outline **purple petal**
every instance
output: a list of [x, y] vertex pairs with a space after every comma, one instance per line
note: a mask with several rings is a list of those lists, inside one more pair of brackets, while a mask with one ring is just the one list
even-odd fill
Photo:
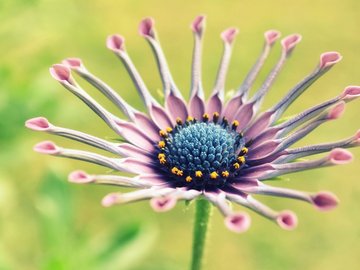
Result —
[[86, 172], [79, 170], [77, 171], [75, 171], [69, 174], [68, 179], [70, 182], [80, 184], [90, 183], [94, 181], [94, 178], [86, 173]]
[[170, 196], [163, 197], [153, 198], [150, 200], [150, 204], [153, 210], [157, 212], [165, 212], [170, 210], [176, 206], [177, 201], [176, 197], [170, 195]]
[[59, 148], [51, 141], [44, 141], [35, 145], [33, 149], [34, 149], [34, 151], [44, 154], [47, 154], [54, 155], [59, 153]]
[[189, 109], [189, 114], [197, 119], [201, 119], [203, 115], [205, 112], [205, 105], [203, 99], [201, 98], [196, 94], [191, 98], [188, 107], [189, 105], [188, 111]]
[[107, 48], [115, 52], [125, 51], [125, 38], [120, 35], [115, 34], [113, 35], [108, 36], [106, 43]]
[[333, 209], [338, 205], [339, 201], [337, 197], [332, 193], [325, 191], [323, 191], [316, 194], [311, 197], [313, 203], [319, 210], [324, 211], [332, 210]]
[[222, 108], [222, 101], [219, 96], [218, 94], [215, 94], [211, 96], [208, 101], [207, 104], [206, 109], [207, 107], [206, 112], [210, 115], [211, 115], [216, 112], [219, 112], [217, 113], [221, 114]]
[[187, 108], [185, 102], [181, 99], [175, 96], [174, 93], [169, 93], [166, 98], [165, 100], [165, 104], [166, 108], [172, 117], [174, 123], [179, 116], [182, 120], [183, 121], [185, 121], [188, 115], [187, 110]]

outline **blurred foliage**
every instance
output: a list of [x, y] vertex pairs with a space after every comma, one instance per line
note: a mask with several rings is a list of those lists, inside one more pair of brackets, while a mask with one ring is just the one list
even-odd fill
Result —
[[[45, 116], [53, 123], [109, 138], [114, 136], [87, 108], [53, 81], [48, 74], [48, 67], [66, 57], [80, 56], [89, 69], [120, 92], [125, 100], [142, 110], [142, 105], [126, 72], [104, 45], [107, 34], [119, 32], [126, 37], [127, 48], [152, 93], [158, 96], [160, 82], [150, 50], [137, 33], [137, 24], [142, 17], [151, 16], [156, 19], [159, 35], [175, 79], [184, 93], [188, 93], [192, 43], [189, 24], [197, 14], [207, 14], [208, 18], [204, 49], [203, 77], [207, 94], [211, 91], [222, 48], [218, 35], [226, 26], [238, 26], [241, 31], [234, 48], [227, 84], [229, 90], [237, 87], [255, 60], [262, 46], [264, 31], [275, 27], [285, 34], [296, 32], [303, 34], [303, 41], [294, 52], [266, 100], [265, 106], [271, 105], [314, 68], [320, 53], [330, 50], [340, 51], [345, 59], [313, 86], [295, 103], [284, 118], [336, 95], [348, 84], [359, 85], [360, 41], [360, 0], [310, 1], [263, 0], [199, 1], [129, 0], [1, 0], [0, 8], [0, 157], [0, 269], [93, 269], [184, 270], [188, 265], [190, 255], [193, 207], [180, 204], [172, 211], [163, 215], [153, 213], [146, 202], [105, 209], [98, 203], [106, 193], [114, 191], [114, 187], [78, 186], [66, 183], [66, 175], [69, 171], [80, 168], [96, 173], [105, 169], [79, 162], [41, 156], [31, 151], [32, 145], [41, 140], [49, 139], [49, 135], [32, 132], [23, 128], [25, 119], [37, 116]], [[348, 268], [360, 269], [360, 229], [360, 183], [358, 178], [360, 164], [357, 160], [350, 165], [290, 175], [270, 184], [305, 190], [334, 190], [341, 199], [341, 207], [330, 213], [323, 214], [302, 203], [265, 197], [259, 198], [276, 209], [290, 208], [299, 214], [299, 228], [293, 232], [284, 232], [264, 219], [252, 213], [253, 223], [251, 230], [243, 235], [235, 235], [224, 228], [222, 218], [217, 212], [213, 219], [206, 269], [307, 269], [311, 270]], [[328, 124], [303, 140], [301, 144], [336, 140], [353, 134], [359, 126], [359, 103], [349, 104], [345, 115], [338, 121]], [[280, 45], [276, 45], [274, 51], [254, 88], [259, 86], [279, 54]], [[84, 84], [89, 93], [116, 114], [116, 109], [92, 88]], [[75, 147], [79, 145], [60, 138], [51, 138], [62, 145]], [[360, 149], [353, 149], [355, 156], [360, 156]]]

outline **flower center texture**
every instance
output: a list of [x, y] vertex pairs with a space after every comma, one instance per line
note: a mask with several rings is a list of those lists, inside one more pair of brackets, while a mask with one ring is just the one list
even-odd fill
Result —
[[158, 148], [157, 157], [159, 161], [162, 174], [170, 185], [176, 187], [187, 187], [200, 190], [210, 190], [213, 188], [217, 188], [233, 177], [237, 175], [238, 171], [245, 165], [245, 159], [248, 151], [245, 145], [245, 141], [242, 134], [236, 131], [239, 122], [235, 121], [231, 124], [224, 118], [220, 121], [218, 113], [214, 113], [211, 122], [208, 114], [204, 114], [200, 122], [192, 117], [188, 117], [184, 124], [180, 119], [176, 119], [176, 127], [158, 131], [162, 139], [158, 144]]

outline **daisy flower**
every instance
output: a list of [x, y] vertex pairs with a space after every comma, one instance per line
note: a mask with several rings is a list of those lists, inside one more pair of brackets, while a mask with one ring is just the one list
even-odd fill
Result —
[[[360, 130], [348, 138], [339, 141], [299, 147], [292, 146], [321, 125], [340, 117], [345, 108], [345, 104], [360, 96], [360, 86], [348, 86], [337, 96], [288, 118], [280, 118], [290, 105], [321, 76], [331, 69], [343, 57], [337, 52], [324, 52], [314, 70], [295, 86], [271, 108], [260, 110], [263, 101], [282, 68], [301, 39], [300, 34], [293, 34], [281, 39], [282, 53], [258, 90], [250, 97], [249, 92], [273, 46], [280, 37], [280, 33], [273, 29], [264, 33], [265, 43], [260, 55], [240, 86], [229, 100], [225, 100], [225, 82], [234, 43], [238, 30], [231, 27], [220, 34], [224, 47], [213, 89], [209, 98], [205, 100], [201, 77], [202, 47], [205, 24], [205, 16], [198, 16], [191, 25], [194, 38], [194, 45], [191, 72], [191, 88], [189, 101], [186, 102], [173, 79], [154, 27], [154, 20], [148, 17], [140, 23], [139, 32], [146, 40], [154, 53], [161, 78], [165, 102], [161, 105], [151, 94], [125, 48], [125, 39], [119, 35], [108, 36], [106, 45], [124, 64], [147, 110], [143, 113], [133, 107], [108, 85], [89, 71], [80, 59], [70, 58], [49, 68], [52, 77], [91, 108], [124, 142], [111, 142], [83, 132], [56, 126], [43, 117], [34, 118], [27, 121], [25, 126], [31, 129], [65, 137], [110, 152], [110, 157], [91, 152], [61, 147], [50, 141], [41, 142], [34, 147], [35, 151], [45, 154], [81, 160], [104, 166], [113, 170], [114, 174], [94, 175], [79, 170], [70, 174], [69, 181], [80, 184], [107, 184], [138, 189], [127, 193], [110, 193], [103, 198], [102, 203], [105, 207], [148, 199], [152, 208], [160, 212], [172, 209], [179, 200], [189, 201], [199, 198], [208, 200], [224, 215], [225, 225], [234, 232], [245, 232], [250, 226], [249, 214], [232, 210], [232, 204], [239, 204], [267, 218], [288, 231], [297, 226], [297, 216], [289, 210], [275, 211], [254, 198], [254, 194], [291, 198], [309, 203], [319, 210], [331, 210], [337, 205], [338, 199], [334, 194], [324, 191], [312, 193], [268, 185], [265, 181], [290, 173], [348, 163], [354, 158], [345, 148], [360, 146]], [[71, 73], [76, 74], [96, 88], [118, 107], [127, 119], [122, 119], [109, 112], [87, 93], [75, 80]], [[324, 153], [323, 157], [307, 160], [302, 158]], [[116, 172], [131, 173], [133, 177], [122, 176]]]

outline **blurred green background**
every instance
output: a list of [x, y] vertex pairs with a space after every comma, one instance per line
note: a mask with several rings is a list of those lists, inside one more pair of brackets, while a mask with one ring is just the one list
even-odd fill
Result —
[[[190, 260], [193, 206], [186, 207], [182, 202], [172, 211], [162, 214], [155, 214], [146, 202], [104, 209], [99, 202], [106, 193], [114, 191], [114, 187], [80, 186], [67, 183], [67, 173], [80, 168], [93, 173], [105, 173], [105, 169], [80, 162], [44, 156], [33, 152], [32, 145], [51, 136], [26, 130], [23, 126], [26, 119], [42, 115], [58, 125], [80, 130], [103, 137], [115, 136], [89, 109], [49, 77], [48, 67], [66, 57], [75, 56], [82, 58], [89, 69], [120, 92], [127, 101], [140, 109], [142, 105], [130, 80], [121, 64], [105, 47], [106, 35], [119, 32], [126, 37], [129, 52], [151, 90], [156, 94], [161, 85], [149, 47], [137, 32], [138, 22], [145, 16], [154, 16], [161, 41], [175, 78], [184, 93], [188, 93], [189, 85], [192, 38], [189, 24], [197, 14], [206, 14], [208, 18], [204, 54], [204, 85], [209, 93], [213, 82], [222, 49], [219, 34], [225, 27], [234, 26], [240, 27], [240, 35], [236, 41], [227, 84], [228, 90], [237, 87], [258, 55], [263, 43], [263, 32], [272, 28], [280, 30], [284, 35], [294, 32], [302, 33], [303, 39], [276, 82], [265, 104], [269, 106], [314, 68], [321, 52], [332, 50], [340, 51], [345, 58], [301, 97], [287, 113], [290, 115], [338, 94], [346, 85], [360, 85], [360, 0], [249, 1], [210, 1], [81, 0], [1, 0], [0, 5], [0, 264], [0, 269], [91, 269], [178, 270], [187, 269]], [[237, 236], [223, 227], [223, 219], [216, 210], [212, 222], [205, 269], [343, 269], [360, 269], [360, 196], [359, 165], [360, 150], [355, 148], [352, 152], [358, 157], [353, 164], [290, 175], [291, 181], [277, 182], [273, 184], [304, 190], [331, 190], [337, 193], [341, 201], [340, 207], [330, 213], [321, 213], [303, 203], [267, 197], [259, 198], [276, 209], [291, 209], [299, 214], [299, 228], [292, 232], [283, 231], [268, 221], [252, 213], [253, 225], [247, 233]], [[335, 140], [352, 135], [359, 127], [360, 105], [355, 101], [347, 106], [347, 111], [341, 119], [322, 126], [300, 144]], [[278, 44], [256, 86], [261, 82], [279, 54]], [[92, 88], [87, 87], [90, 93], [115, 113], [115, 108]], [[60, 145], [75, 147], [74, 143], [58, 138], [50, 138]]]

